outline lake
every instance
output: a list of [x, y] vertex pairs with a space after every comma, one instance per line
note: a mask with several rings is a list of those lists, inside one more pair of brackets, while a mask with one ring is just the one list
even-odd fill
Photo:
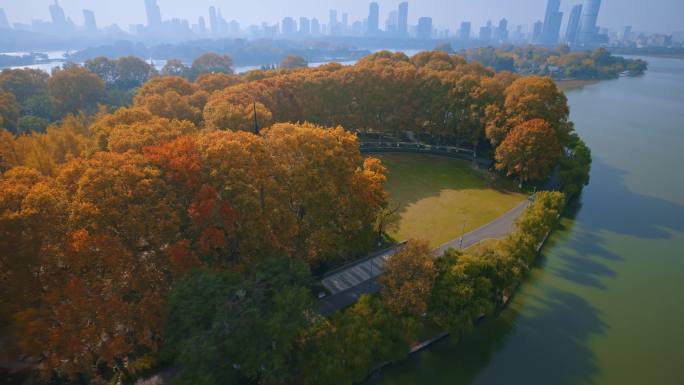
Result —
[[384, 369], [370, 384], [397, 385], [420, 384], [441, 385], [477, 384], [564, 385], [599, 384], [603, 385], [684, 384], [684, 289], [684, 80], [684, 60], [647, 58], [651, 66], [644, 77], [609, 80], [567, 92], [572, 120], [593, 151], [592, 181], [583, 194], [580, 204], [569, 213], [544, 249], [539, 262], [499, 318], [486, 321], [456, 344], [443, 341], [403, 362]]

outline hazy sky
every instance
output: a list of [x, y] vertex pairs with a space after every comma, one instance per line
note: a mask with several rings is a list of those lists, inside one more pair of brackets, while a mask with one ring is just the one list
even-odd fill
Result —
[[[177, 17], [190, 19], [195, 24], [199, 16], [206, 16], [208, 7], [212, 5], [222, 9], [225, 19], [237, 19], [243, 27], [261, 22], [276, 23], [286, 16], [298, 17], [302, 16], [317, 17], [323, 23], [327, 23], [329, 9], [336, 9], [348, 13], [350, 22], [367, 17], [369, 0], [157, 0], [164, 19]], [[414, 25], [420, 16], [433, 16], [435, 25], [456, 30], [461, 21], [468, 20], [473, 22], [475, 28], [490, 19], [496, 21], [503, 17], [508, 18], [512, 26], [523, 24], [527, 30], [532, 22], [544, 17], [546, 0], [409, 0], [409, 23]], [[604, 0], [598, 23], [603, 27], [618, 29], [626, 25], [632, 25], [634, 29], [658, 32], [684, 31], [684, 0]], [[144, 0], [60, 0], [59, 2], [75, 23], [82, 24], [82, 8], [94, 9], [99, 26], [116, 23], [125, 29], [130, 24], [145, 23]], [[11, 22], [28, 22], [32, 19], [49, 19], [48, 5], [54, 0], [0, 0], [0, 8], [4, 8]], [[389, 10], [396, 8], [400, 0], [379, 0], [382, 26]], [[561, 0], [561, 10], [565, 12], [564, 24], [571, 7], [584, 0]]]

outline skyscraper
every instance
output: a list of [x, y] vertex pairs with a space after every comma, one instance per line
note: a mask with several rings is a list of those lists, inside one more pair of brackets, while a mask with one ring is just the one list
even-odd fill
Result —
[[601, 0], [585, 0], [582, 9], [578, 38], [578, 42], [585, 44], [591, 44], [596, 42], [599, 30], [598, 31], [597, 22], [598, 16], [601, 4]]
[[543, 24], [539, 19], [538, 21], [534, 23], [533, 28], [532, 38], [532, 42], [537, 43], [539, 43], [541, 39], [543, 30]]
[[285, 17], [282, 21], [281, 27], [281, 31], [284, 36], [291, 36], [295, 34], [296, 30], [296, 25], [294, 19], [291, 17]]
[[431, 39], [433, 32], [433, 21], [431, 17], [422, 17], [418, 19], [417, 34], [417, 39]]
[[337, 16], [337, 11], [335, 10], [330, 10], [329, 15], [329, 22], [328, 27], [330, 36], [331, 35], [338, 35], [339, 33], [338, 21]]
[[396, 11], [391, 11], [389, 14], [385, 24], [385, 29], [386, 33], [393, 36], [398, 35], [398, 12]]
[[576, 43], [578, 38], [579, 25], [582, 11], [582, 4], [575, 6], [572, 8], [568, 22], [565, 39], [566, 42], [571, 43]]
[[479, 39], [479, 40], [486, 43], [491, 41], [492, 37], [492, 22], [488, 21], [486, 25], [480, 28]]
[[85, 9], [83, 10], [84, 22], [84, 27], [86, 32], [90, 34], [98, 32], [97, 31], [97, 26], [94, 12], [90, 10]]
[[342, 13], [342, 18], [340, 28], [342, 34], [346, 34], [348, 27], [348, 13]]
[[460, 30], [459, 35], [461, 41], [466, 41], [470, 40], [471, 28], [471, 23], [469, 22], [462, 22], [460, 26]]
[[10, 25], [5, 13], [4, 9], [0, 8], [0, 29], [10, 29]]
[[311, 34], [314, 35], [320, 35], [322, 31], [321, 30], [321, 26], [319, 21], [317, 18], [313, 18], [311, 21]]
[[215, 35], [218, 34], [219, 28], [218, 20], [217, 15], [216, 9], [214, 6], [210, 6], [209, 9], [209, 20], [211, 33]]
[[49, 9], [53, 25], [55, 26], [58, 31], [65, 29], [67, 23], [64, 11], [62, 7], [58, 4], [57, 0], [55, 0], [55, 3], [49, 6]]
[[203, 35], [206, 34], [206, 24], [205, 20], [203, 16], [200, 16], [198, 19], [198, 29], [199, 33]]
[[497, 42], [504, 42], [508, 40], [508, 20], [504, 18], [500, 20], [498, 27], [496, 31], [496, 38]]
[[408, 2], [403, 2], [399, 4], [398, 15], [398, 34], [404, 37], [408, 35]]
[[160, 27], [162, 22], [161, 17], [160, 9], [158, 5], [156, 0], [145, 0], [145, 6], [147, 18], [147, 26], [151, 28], [156, 28]]
[[311, 34], [311, 23], [309, 19], [305, 17], [301, 17], [299, 20], [299, 34], [302, 35], [307, 36]]
[[559, 40], [559, 36], [563, 13], [559, 11], [560, 5], [560, 0], [548, 0], [547, 5], [544, 24], [540, 42], [546, 45], [556, 45]]
[[377, 2], [372, 2], [369, 7], [368, 26], [367, 33], [370, 35], [377, 35], [379, 32], [379, 6]]

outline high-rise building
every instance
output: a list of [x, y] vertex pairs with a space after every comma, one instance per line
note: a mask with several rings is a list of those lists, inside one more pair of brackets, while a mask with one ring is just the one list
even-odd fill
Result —
[[214, 6], [210, 6], [209, 9], [209, 22], [211, 33], [215, 35], [218, 34], [219, 30], [219, 26], [216, 8]]
[[4, 9], [0, 8], [0, 29], [11, 29], [10, 24], [5, 13]]
[[501, 19], [496, 30], [495, 36], [495, 40], [498, 42], [504, 42], [508, 40], [508, 21], [506, 18], [502, 18], [504, 19]]
[[408, 36], [408, 2], [403, 2], [399, 4], [398, 11], [398, 19], [397, 24], [398, 34], [403, 37]]
[[491, 21], [488, 21], [486, 25], [480, 28], [479, 39], [481, 41], [487, 43], [491, 41], [493, 32], [492, 23]]
[[538, 44], [541, 40], [542, 35], [543, 31], [543, 22], [539, 20], [533, 24], [532, 41], [533, 42]]
[[207, 31], [205, 18], [202, 16], [201, 15], [198, 19], [198, 30], [199, 34], [204, 35], [205, 35]]
[[579, 26], [582, 10], [582, 4], [573, 7], [570, 14], [566, 31], [565, 41], [569, 43], [576, 43], [578, 38]]
[[417, 39], [431, 39], [433, 34], [433, 21], [431, 17], [419, 17], [416, 33]]
[[318, 19], [317, 18], [313, 18], [311, 21], [311, 34], [314, 35], [321, 35], [322, 31], [320, 23]]
[[560, 5], [560, 0], [548, 0], [540, 43], [547, 45], [555, 45], [558, 43], [563, 13], [559, 11]]
[[585, 0], [582, 9], [580, 20], [580, 24], [578, 36], [578, 42], [585, 44], [592, 44], [597, 42], [599, 30], [597, 24], [598, 15], [600, 10], [601, 0]]
[[50, 13], [53, 25], [54, 25], [57, 31], [62, 31], [66, 28], [67, 24], [65, 14], [63, 8], [58, 4], [57, 0], [55, 0], [54, 4], [50, 5], [49, 8]]
[[460, 26], [459, 36], [460, 40], [465, 42], [466, 41], [470, 40], [471, 30], [471, 23], [469, 22], [462, 22]]
[[162, 22], [160, 9], [158, 5], [156, 0], [145, 0], [145, 6], [147, 18], [147, 26], [151, 28], [156, 28], [160, 27]]
[[341, 33], [342, 34], [346, 34], [348, 27], [348, 13], [342, 13], [342, 18], [340, 27]]
[[379, 32], [379, 6], [377, 2], [372, 2], [369, 7], [369, 11], [367, 31], [368, 35], [377, 35]]
[[285, 17], [282, 21], [281, 27], [281, 31], [284, 36], [290, 36], [294, 35], [297, 29], [296, 30], [296, 25], [294, 19], [291, 17]]
[[389, 14], [387, 19], [385, 23], [385, 31], [390, 35], [394, 36], [398, 35], [398, 12], [396, 11], [391, 11]]
[[631, 40], [632, 34], [632, 26], [625, 26], [622, 31], [620, 36], [622, 40], [622, 41], [627, 42]]
[[84, 27], [86, 32], [90, 34], [98, 32], [97, 31], [97, 26], [94, 12], [90, 10], [85, 9], [83, 10], [84, 22]]
[[309, 19], [305, 17], [300, 17], [299, 22], [299, 34], [302, 35], [307, 36], [311, 34], [311, 23]]
[[335, 10], [330, 10], [329, 14], [329, 18], [328, 29], [330, 35], [338, 35], [339, 33], [339, 28], [338, 24], [337, 11]]

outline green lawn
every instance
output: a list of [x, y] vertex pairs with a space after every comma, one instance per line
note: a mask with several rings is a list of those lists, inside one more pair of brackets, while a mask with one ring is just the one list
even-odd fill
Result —
[[465, 223], [465, 233], [490, 222], [511, 209], [526, 198], [523, 194], [508, 192], [501, 188], [490, 186], [482, 174], [471, 168], [469, 162], [451, 159], [444, 157], [416, 154], [383, 154], [378, 156], [388, 169], [388, 182], [386, 187], [392, 202], [401, 204], [398, 228], [389, 232], [398, 241], [414, 238], [420, 238], [429, 241], [432, 246], [436, 247], [461, 235]]

